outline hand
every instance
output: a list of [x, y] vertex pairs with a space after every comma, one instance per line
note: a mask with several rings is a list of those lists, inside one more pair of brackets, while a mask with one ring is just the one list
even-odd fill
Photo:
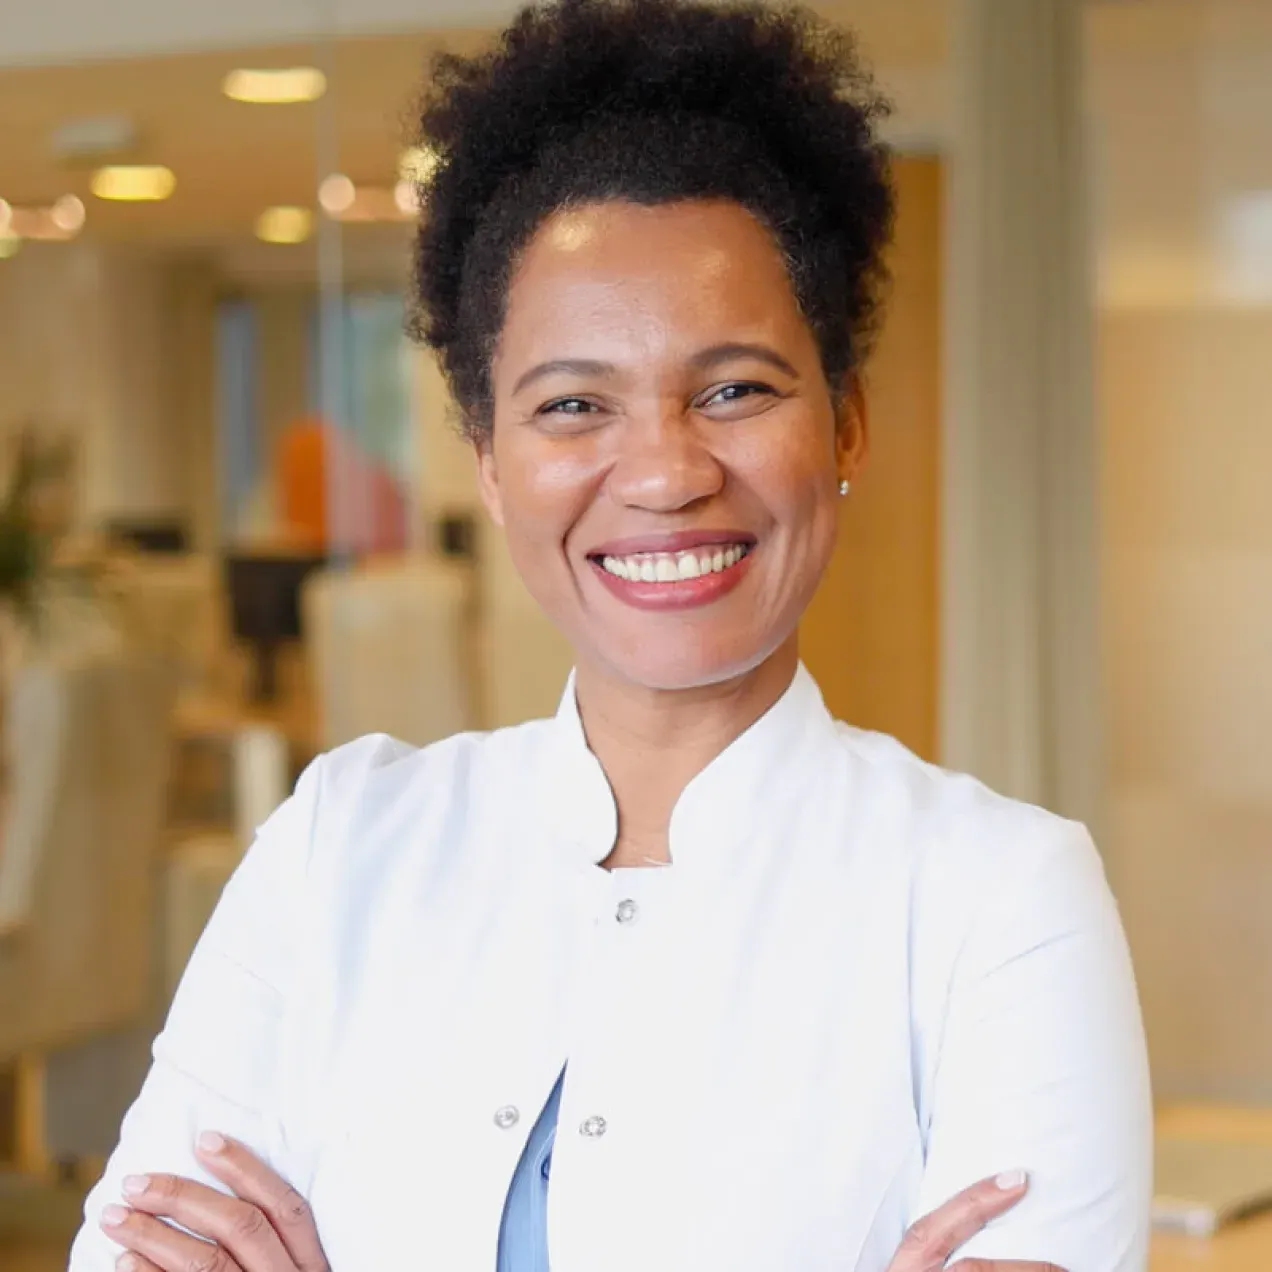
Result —
[[[958, 1249], [992, 1220], [1014, 1207], [1027, 1194], [1028, 1182], [1022, 1172], [984, 1180], [970, 1187], [912, 1225], [886, 1272], [942, 1272]], [[950, 1265], [949, 1272], [1064, 1272], [1054, 1264], [1017, 1261], [972, 1259]]]
[[[214, 1134], [201, 1136], [196, 1151], [201, 1164], [234, 1192], [232, 1197], [205, 1185], [172, 1175], [132, 1176], [123, 1183], [127, 1206], [108, 1206], [102, 1214], [102, 1226], [109, 1238], [129, 1250], [117, 1263], [120, 1272], [283, 1272], [330, 1272], [310, 1210], [304, 1198], [242, 1145]], [[180, 1231], [164, 1220], [171, 1220], [199, 1236]]]

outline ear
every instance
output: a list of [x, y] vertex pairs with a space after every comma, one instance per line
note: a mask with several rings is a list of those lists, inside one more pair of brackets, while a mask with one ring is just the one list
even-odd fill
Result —
[[491, 438], [488, 436], [475, 443], [474, 449], [479, 493], [486, 510], [494, 523], [502, 528], [504, 524], [502, 502]]
[[839, 478], [853, 482], [865, 465], [869, 450], [869, 419], [867, 403], [862, 380], [854, 371], [846, 377], [841, 395], [836, 427], [835, 448], [836, 467]]

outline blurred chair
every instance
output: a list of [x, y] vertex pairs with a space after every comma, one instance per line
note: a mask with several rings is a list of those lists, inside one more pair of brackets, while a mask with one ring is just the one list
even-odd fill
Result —
[[318, 572], [310, 577], [303, 596], [305, 642], [318, 702], [322, 746], [329, 748], [369, 732], [385, 732], [420, 746], [478, 725], [475, 646], [471, 608], [471, 570], [467, 565], [423, 556], [407, 556]]
[[[45, 1150], [45, 1097], [51, 1114], [58, 1105], [55, 1089], [44, 1090], [44, 1063], [50, 1055], [135, 1029], [140, 1038], [153, 1023], [157, 1003], [155, 891], [168, 772], [172, 677], [157, 660], [101, 651], [25, 665], [17, 674], [5, 701], [3, 837], [0, 841], [0, 1063], [16, 1062], [24, 1095], [19, 1101], [20, 1163], [38, 1170]], [[138, 1045], [131, 1034], [127, 1046], [108, 1048], [82, 1066], [66, 1089], [114, 1131], [142, 1076], [130, 1070]], [[57, 1153], [65, 1157], [97, 1149], [63, 1118]], [[125, 1051], [130, 1058], [122, 1075], [113, 1058]]]
[[113, 586], [121, 627], [131, 645], [154, 653], [175, 669], [180, 687], [187, 690], [228, 691], [233, 672], [233, 655], [221, 565], [215, 557], [191, 554], [130, 553], [117, 555]]

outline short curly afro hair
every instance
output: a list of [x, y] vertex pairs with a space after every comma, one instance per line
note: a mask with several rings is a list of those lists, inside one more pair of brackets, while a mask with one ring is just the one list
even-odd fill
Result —
[[704, 199], [735, 200], [767, 227], [783, 254], [798, 302], [816, 338], [828, 383], [835, 387], [865, 359], [877, 327], [894, 206], [887, 150], [876, 130], [889, 108], [859, 59], [853, 38], [802, 9], [680, 0], [557, 0], [523, 9], [489, 52], [472, 58], [443, 53], [435, 60], [421, 107], [420, 141], [437, 159], [419, 191], [423, 214], [416, 244], [412, 335], [438, 353], [470, 439], [481, 441], [492, 427], [491, 365], [505, 315], [507, 292], [520, 254], [543, 222], [562, 208], [609, 199], [652, 205]]

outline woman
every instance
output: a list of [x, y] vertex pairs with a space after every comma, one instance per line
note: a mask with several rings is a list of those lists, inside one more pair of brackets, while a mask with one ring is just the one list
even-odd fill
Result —
[[956, 1247], [979, 1268], [1127, 1272], [1144, 1267], [1150, 1118], [1141, 1029], [1123, 937], [1098, 861], [1084, 830], [919, 762], [893, 741], [834, 723], [798, 659], [795, 630], [833, 549], [838, 508], [867, 457], [861, 370], [875, 318], [892, 207], [876, 97], [847, 40], [803, 14], [650, 0], [567, 0], [522, 13], [488, 57], [441, 62], [424, 110], [424, 138], [440, 155], [418, 244], [419, 333], [442, 358], [477, 456], [483, 497], [533, 595], [574, 644], [577, 666], [556, 719], [416, 750], [377, 736], [320, 758], [261, 832], [199, 946], [71, 1261], [74, 1272], [98, 1272], [126, 1246], [137, 1269], [206, 1267], [247, 1272], [538, 1269], [572, 1272], [914, 1271], [943, 1266]]

